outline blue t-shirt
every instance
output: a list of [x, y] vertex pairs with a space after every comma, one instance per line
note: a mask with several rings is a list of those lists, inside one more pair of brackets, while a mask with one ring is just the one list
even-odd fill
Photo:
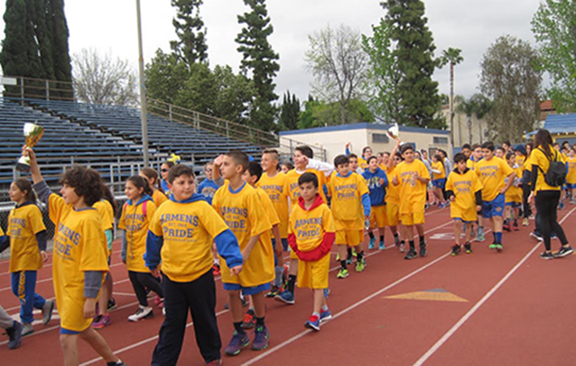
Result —
[[221, 187], [212, 180], [206, 179], [205, 179], [199, 184], [198, 189], [198, 193], [203, 195], [206, 199], [207, 201], [210, 205], [212, 204], [212, 200], [216, 191]]
[[[372, 207], [373, 206], [378, 206], [385, 205], [386, 188], [388, 185], [388, 181], [387, 176], [385, 172], [378, 167], [373, 174], [368, 168], [362, 175], [365, 179], [369, 189], [369, 194]], [[383, 185], [379, 180], [383, 179]]]

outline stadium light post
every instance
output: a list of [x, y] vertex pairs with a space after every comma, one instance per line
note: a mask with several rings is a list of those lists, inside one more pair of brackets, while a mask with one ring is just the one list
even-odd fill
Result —
[[137, 12], [138, 41], [139, 45], [139, 74], [140, 90], [141, 112], [141, 118], [142, 140], [144, 160], [144, 167], [148, 167], [149, 165], [148, 139], [147, 128], [147, 109], [146, 94], [144, 76], [144, 64], [143, 55], [142, 36], [141, 17], [140, 4], [140, 0], [136, 0]]

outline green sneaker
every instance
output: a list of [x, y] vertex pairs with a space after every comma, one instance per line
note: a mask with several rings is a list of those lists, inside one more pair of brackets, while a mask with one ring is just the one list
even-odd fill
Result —
[[366, 266], [364, 258], [360, 261], [358, 261], [356, 262], [356, 266], [355, 268], [356, 272], [362, 272], [365, 268]]
[[342, 279], [348, 277], [349, 275], [349, 271], [347, 269], [343, 268], [341, 268], [338, 273], [337, 276], [338, 279]]
[[495, 249], [497, 248], [497, 244], [493, 243], [489, 245], [489, 249]]
[[504, 249], [503, 248], [502, 244], [495, 244], [495, 249], [499, 252], [500, 252]]

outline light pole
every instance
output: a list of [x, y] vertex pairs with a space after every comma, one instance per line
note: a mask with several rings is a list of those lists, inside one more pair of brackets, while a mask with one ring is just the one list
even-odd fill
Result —
[[144, 160], [144, 167], [148, 167], [149, 165], [148, 139], [147, 128], [147, 113], [146, 94], [144, 76], [144, 62], [143, 57], [142, 36], [141, 17], [140, 4], [140, 0], [136, 0], [137, 14], [138, 39], [139, 51], [139, 74], [140, 90], [141, 112], [141, 118], [142, 140]]

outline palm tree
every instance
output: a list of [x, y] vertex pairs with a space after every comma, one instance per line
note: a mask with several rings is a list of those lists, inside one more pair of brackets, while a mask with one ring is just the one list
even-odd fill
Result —
[[460, 63], [464, 60], [461, 54], [461, 49], [449, 48], [443, 51], [439, 61], [441, 66], [449, 64], [450, 68], [450, 97], [449, 101], [450, 119], [450, 134], [452, 147], [454, 144], [454, 125], [453, 121], [454, 113], [454, 101], [453, 103], [454, 95], [454, 66]]
[[[481, 94], [475, 94], [468, 99], [458, 95], [455, 99], [458, 105], [455, 110], [460, 113], [464, 113], [468, 119], [467, 123], [469, 132], [469, 143], [472, 144], [472, 116], [474, 116], [479, 120], [485, 117], [490, 111], [492, 107], [492, 101], [487, 98]], [[480, 143], [482, 143], [482, 131], [480, 127]]]

